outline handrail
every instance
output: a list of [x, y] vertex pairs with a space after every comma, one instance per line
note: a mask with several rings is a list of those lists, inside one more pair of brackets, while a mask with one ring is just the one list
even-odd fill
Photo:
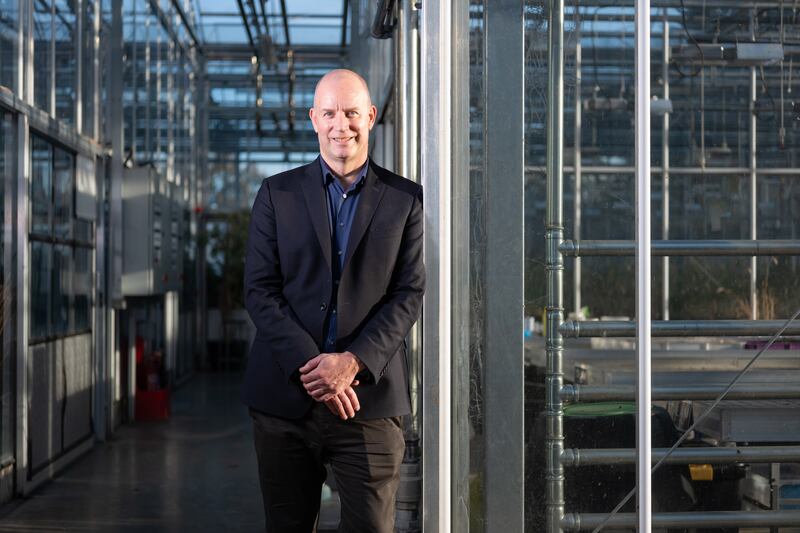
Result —
[[[679, 448], [673, 451], [665, 461], [666, 464], [689, 464], [758, 463], [783, 462], [800, 462], [800, 446], [751, 446], [749, 447], [695, 447]], [[581, 449], [570, 448], [564, 450], [561, 454], [561, 463], [566, 467], [578, 467], [600, 465], [617, 465], [634, 464], [636, 460], [636, 450], [631, 448]], [[654, 463], [664, 457], [669, 449], [663, 448], [652, 448], [652, 459]]]
[[[561, 400], [568, 402], [633, 401], [635, 397], [635, 385], [590, 385], [568, 384], [561, 388]], [[800, 383], [745, 383], [739, 384], [726, 395], [726, 399], [732, 400], [793, 399], [800, 399]], [[654, 385], [652, 391], [652, 399], [661, 401], [668, 400], [713, 400], [725, 389], [725, 385], [705, 384], [699, 385]]]
[[[652, 256], [789, 256], [800, 255], [800, 240], [655, 240], [651, 242]], [[599, 256], [634, 256], [635, 250], [635, 241], [625, 240], [564, 240], [559, 247], [559, 251], [565, 256], [572, 257]]]

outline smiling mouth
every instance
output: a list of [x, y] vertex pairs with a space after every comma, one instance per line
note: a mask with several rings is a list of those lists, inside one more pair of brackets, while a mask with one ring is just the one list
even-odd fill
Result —
[[333, 138], [332, 140], [337, 143], [344, 144], [349, 142], [349, 141], [354, 139], [354, 137], [345, 137], [343, 138]]

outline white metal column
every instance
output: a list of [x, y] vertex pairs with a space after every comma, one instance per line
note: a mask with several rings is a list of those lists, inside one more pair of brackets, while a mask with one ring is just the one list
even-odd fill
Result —
[[651, 293], [650, 170], [650, 11], [649, 0], [637, 0], [636, 7], [636, 105], [635, 109], [636, 163], [636, 251], [637, 375], [637, 450], [638, 532], [647, 533], [651, 531], [651, 401]]
[[427, 276], [427, 287], [423, 304], [423, 379], [422, 434], [423, 464], [422, 525], [425, 532], [451, 533], [451, 372], [452, 350], [451, 346], [452, 232], [452, 206], [451, 189], [452, 167], [451, 110], [452, 50], [451, 43], [452, 1], [445, 0], [440, 2], [426, 2], [421, 12], [421, 49], [426, 51], [421, 66], [421, 179], [425, 192], [425, 235], [424, 252]]
[[16, 287], [16, 316], [15, 320], [17, 344], [15, 349], [16, 355], [15, 363], [16, 375], [16, 491], [22, 492], [26, 484], [29, 465], [28, 448], [28, 408], [30, 401], [27, 376], [28, 370], [28, 349], [30, 314], [30, 251], [28, 237], [28, 224], [29, 210], [28, 193], [31, 176], [30, 153], [30, 140], [28, 116], [20, 113], [17, 120], [17, 144], [18, 164], [17, 169], [18, 177], [16, 195], [16, 269], [14, 282]]

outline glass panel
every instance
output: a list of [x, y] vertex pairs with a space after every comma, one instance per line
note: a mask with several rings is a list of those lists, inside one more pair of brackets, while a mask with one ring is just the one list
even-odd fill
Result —
[[470, 311], [470, 368], [469, 421], [471, 426], [469, 447], [470, 463], [470, 500], [469, 504], [470, 522], [470, 531], [479, 532], [484, 530], [485, 516], [483, 512], [484, 486], [482, 482], [486, 454], [485, 445], [487, 441], [484, 434], [484, 401], [482, 384], [486, 357], [484, 333], [485, 315], [485, 279], [484, 266], [486, 250], [486, 223], [484, 213], [486, 201], [484, 175], [484, 82], [483, 73], [484, 61], [484, 0], [470, 0], [470, 119], [470, 218], [471, 222], [470, 241], [470, 300], [472, 304]]
[[94, 227], [92, 222], [88, 220], [78, 218], [74, 220], [75, 240], [80, 243], [93, 244], [94, 239], [93, 232]]
[[0, 0], [0, 85], [7, 87], [14, 91], [16, 90], [17, 60], [17, 46], [19, 15], [19, 0]]
[[95, 39], [99, 37], [96, 32], [94, 21], [99, 5], [98, 0], [84, 0], [85, 6], [83, 28], [83, 33], [81, 37], [82, 69], [82, 117], [83, 121], [82, 128], [82, 133], [90, 137], [95, 137], [94, 125], [95, 113], [95, 99], [99, 102], [100, 98], [95, 87], [95, 78], [97, 71], [95, 64]]
[[52, 260], [52, 244], [33, 240], [31, 246], [31, 341], [51, 335], [50, 324], [50, 315], [53, 265]]
[[76, 32], [76, 15], [74, 11], [75, 2], [66, 0], [55, 0], [55, 65], [56, 75], [55, 79], [56, 117], [61, 119], [68, 123], [74, 123], [76, 104], [77, 73]]
[[72, 249], [66, 245], [55, 245], [53, 249], [52, 294], [53, 301], [52, 310], [52, 334], [61, 335], [73, 332], [70, 323], [70, 317], [73, 289]]
[[91, 281], [91, 259], [93, 255], [91, 249], [82, 247], [76, 247], [74, 259], [74, 331], [82, 331], [90, 328], [90, 318], [91, 290], [92, 286]]
[[31, 230], [34, 234], [50, 236], [52, 230], [51, 225], [52, 191], [52, 146], [42, 138], [31, 135], [31, 156], [32, 160], [31, 173], [31, 203], [32, 221]]
[[72, 220], [74, 209], [74, 196], [75, 168], [74, 155], [62, 149], [56, 147], [53, 151], [54, 161], [54, 237], [65, 239], [72, 238]]
[[50, 0], [33, 1], [34, 10], [33, 14], [34, 60], [34, 99], [35, 105], [46, 112], [50, 113], [50, 92], [52, 84], [53, 52], [52, 48], [53, 28], [52, 4]]

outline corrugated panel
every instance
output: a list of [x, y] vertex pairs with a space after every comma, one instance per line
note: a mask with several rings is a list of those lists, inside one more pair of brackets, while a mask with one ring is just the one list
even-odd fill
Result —
[[60, 342], [35, 345], [30, 348], [29, 355], [30, 366], [28, 373], [30, 395], [29, 416], [29, 434], [31, 454], [30, 463], [33, 471], [47, 464], [50, 460], [61, 452], [61, 412], [64, 393], [62, 374], [62, 352]]
[[66, 374], [66, 390], [67, 394], [65, 423], [64, 428], [64, 447], [68, 448], [89, 436], [91, 432], [91, 334], [82, 335], [64, 339], [64, 358]]

